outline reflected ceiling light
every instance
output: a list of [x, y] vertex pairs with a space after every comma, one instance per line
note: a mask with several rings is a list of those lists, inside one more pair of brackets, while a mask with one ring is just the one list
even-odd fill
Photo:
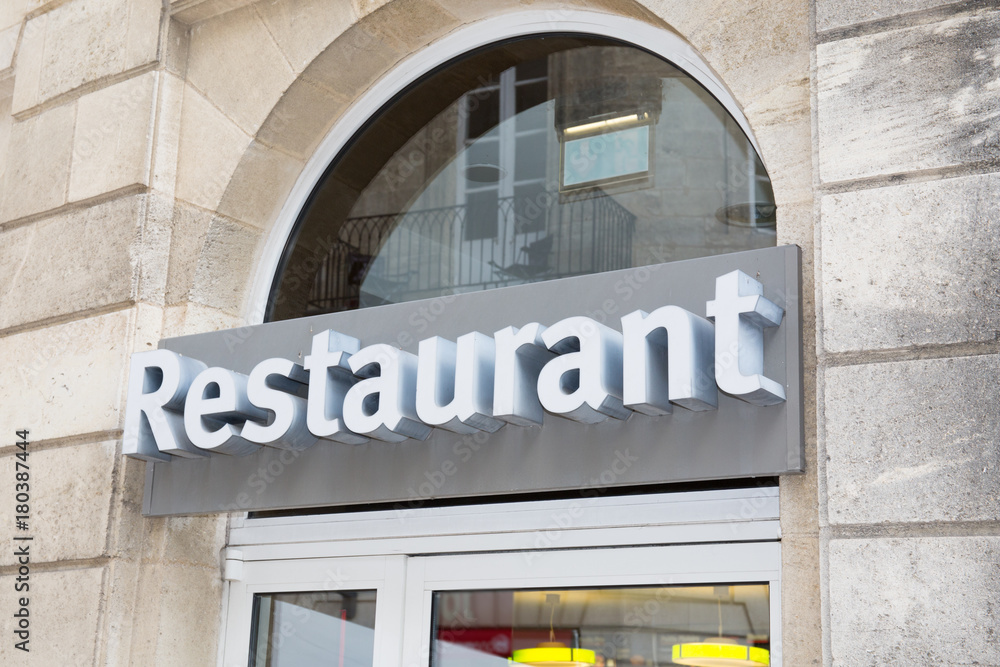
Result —
[[555, 606], [559, 603], [561, 597], [557, 594], [546, 594], [545, 603], [551, 605], [549, 641], [540, 643], [537, 647], [518, 650], [513, 652], [510, 662], [537, 667], [588, 667], [596, 664], [596, 656], [593, 650], [566, 647], [563, 643], [555, 641], [553, 622]]
[[719, 620], [718, 637], [710, 638], [703, 642], [676, 644], [672, 646], [672, 661], [677, 664], [698, 667], [761, 667], [769, 665], [769, 651], [761, 648], [737, 644], [722, 636], [723, 630], [721, 606], [721, 596], [717, 593], [722, 589], [730, 590], [728, 587], [716, 587]]
[[703, 667], [759, 667], [769, 665], [769, 651], [762, 648], [716, 642], [702, 642], [698, 643], [677, 644], [672, 647], [672, 659], [675, 664]]
[[514, 651], [511, 659], [513, 663], [523, 664], [538, 667], [587, 667], [596, 664], [596, 656], [594, 650], [569, 648], [559, 642], [542, 642], [537, 647]]
[[467, 180], [478, 183], [494, 184], [499, 182], [506, 174], [505, 170], [498, 166], [493, 164], [473, 164], [465, 168], [465, 176]]
[[774, 228], [776, 223], [776, 204], [767, 202], [737, 204], [720, 208], [716, 213], [716, 217], [720, 222], [734, 227], [757, 228]]
[[563, 132], [564, 136], [571, 137], [578, 135], [597, 133], [601, 133], [636, 125], [643, 123], [648, 118], [646, 113], [634, 114], [568, 127]]

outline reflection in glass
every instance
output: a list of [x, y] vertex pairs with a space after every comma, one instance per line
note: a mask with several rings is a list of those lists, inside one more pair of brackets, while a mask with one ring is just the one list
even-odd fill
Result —
[[732, 585], [544, 590], [497, 590], [438, 592], [434, 594], [434, 618], [433, 667], [501, 667], [512, 657], [516, 661], [534, 657], [523, 651], [554, 642], [579, 651], [571, 655], [578, 663], [612, 667], [635, 666], [656, 667], [694, 662], [674, 662], [675, 647], [697, 645], [732, 647], [734, 653], [753, 651], [754, 658], [766, 662], [746, 662], [741, 664], [766, 664], [770, 636], [768, 588], [767, 584], [736, 584]]
[[775, 202], [768, 177], [749, 140], [721, 104], [683, 71], [648, 52], [610, 40], [587, 36], [548, 36], [504, 42], [464, 56], [412, 86], [377, 115], [340, 155], [314, 192], [286, 249], [273, 290], [268, 319], [274, 320], [421, 299], [775, 245]]
[[254, 596], [254, 603], [249, 665], [253, 667], [308, 667], [312, 666], [349, 667], [369, 667], [373, 664], [376, 591], [320, 591], [310, 592], [259, 594]]

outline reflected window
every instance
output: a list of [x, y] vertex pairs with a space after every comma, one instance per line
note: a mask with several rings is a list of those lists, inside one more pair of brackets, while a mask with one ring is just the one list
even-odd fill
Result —
[[687, 665], [767, 665], [769, 661], [769, 587], [765, 584], [542, 590], [497, 590], [440, 592], [434, 594], [434, 618], [433, 667], [498, 667], [502, 665], [595, 665], [605, 667]]
[[373, 663], [376, 591], [330, 591], [260, 594], [254, 595], [249, 667], [301, 667], [333, 665], [340, 667], [371, 667]]
[[582, 35], [535, 37], [504, 42], [465, 55], [415, 83], [372, 118], [328, 169], [299, 217], [272, 288], [268, 320], [279, 320], [621, 269], [775, 245], [775, 204], [768, 176], [747, 137], [722, 105], [691, 77], [667, 61], [638, 48], [607, 39]]

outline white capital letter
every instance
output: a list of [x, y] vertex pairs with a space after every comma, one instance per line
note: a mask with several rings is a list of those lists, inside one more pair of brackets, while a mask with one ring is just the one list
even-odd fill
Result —
[[203, 452], [197, 451], [184, 433], [182, 411], [187, 390], [195, 376], [207, 367], [203, 362], [163, 349], [159, 349], [132, 354], [123, 436], [123, 454], [149, 461], [168, 461], [172, 455], [190, 458], [204, 456]]

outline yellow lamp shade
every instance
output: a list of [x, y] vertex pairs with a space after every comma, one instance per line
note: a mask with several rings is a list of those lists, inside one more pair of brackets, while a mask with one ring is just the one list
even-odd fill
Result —
[[769, 665], [769, 651], [765, 649], [734, 644], [704, 642], [698, 643], [675, 644], [672, 648], [672, 661], [678, 664], [700, 667], [760, 667]]
[[535, 648], [523, 649], [514, 651], [510, 663], [530, 665], [534, 667], [587, 667], [596, 663], [595, 651], [590, 650], [569, 648], [557, 643], [547, 645], [543, 644]]

